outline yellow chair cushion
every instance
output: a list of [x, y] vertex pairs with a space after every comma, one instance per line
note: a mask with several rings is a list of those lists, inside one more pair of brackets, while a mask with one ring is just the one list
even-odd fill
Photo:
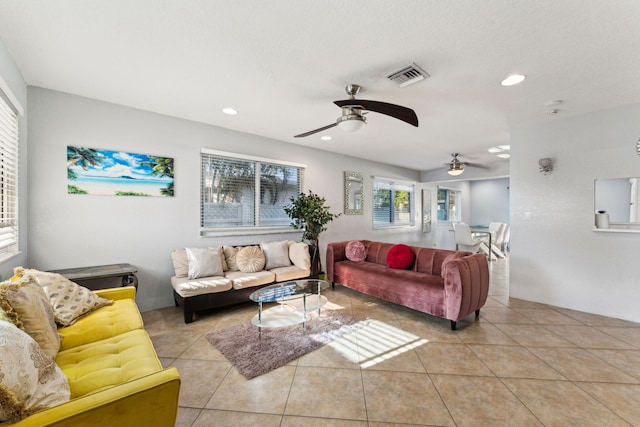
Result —
[[123, 333], [143, 328], [143, 321], [134, 300], [130, 299], [115, 300], [112, 305], [105, 306], [79, 319], [71, 326], [58, 328], [58, 332], [62, 338], [60, 346], [61, 351], [82, 345], [102, 340], [116, 336]]
[[55, 361], [68, 379], [72, 399], [128, 382], [162, 370], [162, 366], [156, 354], [152, 343], [146, 331], [140, 329], [118, 335], [114, 337], [83, 345], [59, 352]]

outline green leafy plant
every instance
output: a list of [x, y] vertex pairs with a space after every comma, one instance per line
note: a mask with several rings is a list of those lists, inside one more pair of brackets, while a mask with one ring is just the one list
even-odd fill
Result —
[[326, 199], [316, 194], [309, 190], [308, 194], [300, 193], [297, 197], [290, 197], [291, 204], [284, 207], [285, 212], [292, 220], [291, 227], [304, 230], [302, 240], [307, 240], [312, 244], [319, 248], [319, 236], [322, 232], [327, 230], [326, 225], [341, 215], [330, 213], [330, 207], [326, 205]]

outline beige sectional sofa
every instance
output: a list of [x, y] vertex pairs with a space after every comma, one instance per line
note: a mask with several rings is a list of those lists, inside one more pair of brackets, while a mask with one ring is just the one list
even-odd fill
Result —
[[263, 242], [258, 245], [236, 246], [224, 246], [193, 248], [182, 248], [173, 250], [171, 254], [175, 274], [171, 278], [176, 306], [183, 307], [185, 324], [192, 322], [195, 312], [222, 307], [249, 301], [249, 295], [259, 288], [275, 283], [317, 276], [318, 272], [313, 271], [309, 247], [306, 243], [290, 241]]

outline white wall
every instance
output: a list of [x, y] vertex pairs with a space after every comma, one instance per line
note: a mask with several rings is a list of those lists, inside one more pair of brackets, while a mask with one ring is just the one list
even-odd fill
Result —
[[27, 191], [27, 93], [27, 87], [21, 74], [1, 39], [0, 41], [0, 77], [4, 83], [2, 83], [24, 110], [24, 114], [19, 117], [19, 142], [20, 146], [19, 167], [19, 208], [19, 245], [20, 253], [8, 259], [4, 260], [0, 263], [0, 274], [1, 278], [6, 279], [13, 275], [13, 267], [25, 264], [27, 257], [27, 239], [28, 233], [27, 212], [28, 208]]
[[[640, 234], [619, 234], [594, 232], [594, 179], [639, 176], [640, 160], [635, 147], [640, 135], [640, 104], [637, 104], [573, 118], [553, 120], [546, 123], [513, 130], [511, 140], [511, 240], [510, 295], [515, 297], [640, 322], [640, 272], [638, 268], [638, 255], [640, 251]], [[554, 163], [554, 170], [546, 177], [538, 171], [538, 158], [551, 157]]]
[[470, 203], [471, 207], [470, 224], [477, 225], [489, 225], [490, 222], [509, 222], [509, 178], [502, 178], [500, 179], [493, 179], [470, 181]]
[[[333, 213], [343, 212], [343, 171], [361, 172], [365, 178], [365, 214], [358, 216], [343, 215], [329, 225], [329, 230], [320, 236], [321, 250], [324, 255], [327, 242], [360, 238], [393, 242], [422, 243], [427, 237], [421, 231], [419, 217], [415, 227], [373, 231], [372, 226], [371, 203], [371, 175], [418, 182], [419, 172], [335, 154], [220, 128], [39, 88], [29, 87], [29, 222], [30, 226], [28, 266], [45, 270], [121, 262], [128, 262], [138, 267], [140, 283], [138, 302], [143, 311], [173, 304], [171, 287], [169, 281], [172, 271], [170, 253], [173, 248], [222, 244], [248, 244], [262, 241], [289, 238], [300, 239], [300, 233], [277, 235], [204, 238], [199, 237], [199, 193], [200, 173], [199, 154], [202, 147], [296, 162], [306, 164], [305, 187], [325, 197]], [[66, 191], [66, 145], [83, 146], [173, 157], [175, 161], [175, 198], [69, 195]]]

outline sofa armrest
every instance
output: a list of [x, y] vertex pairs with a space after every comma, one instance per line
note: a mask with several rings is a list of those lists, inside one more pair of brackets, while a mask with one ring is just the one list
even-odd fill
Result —
[[334, 263], [347, 259], [346, 257], [345, 248], [349, 241], [344, 241], [340, 242], [333, 242], [328, 244], [327, 246], [325, 263], [326, 273], [328, 281], [333, 282], [334, 280]]
[[93, 292], [100, 297], [112, 300], [131, 299], [135, 300], [136, 294], [136, 288], [132, 286], [128, 286], [126, 287], [120, 287], [95, 290]]
[[35, 427], [54, 426], [58, 427], [79, 426], [93, 427], [98, 426], [169, 426], [173, 427], [176, 421], [180, 386], [180, 377], [176, 368], [169, 368], [162, 371], [97, 392], [80, 397], [65, 403], [33, 414], [21, 421], [10, 426], [15, 427]]
[[446, 264], [444, 275], [445, 301], [445, 318], [455, 321], [460, 320], [475, 311], [480, 309], [486, 302], [489, 286], [489, 272], [487, 258], [482, 254], [474, 254], [461, 258], [452, 260]]

